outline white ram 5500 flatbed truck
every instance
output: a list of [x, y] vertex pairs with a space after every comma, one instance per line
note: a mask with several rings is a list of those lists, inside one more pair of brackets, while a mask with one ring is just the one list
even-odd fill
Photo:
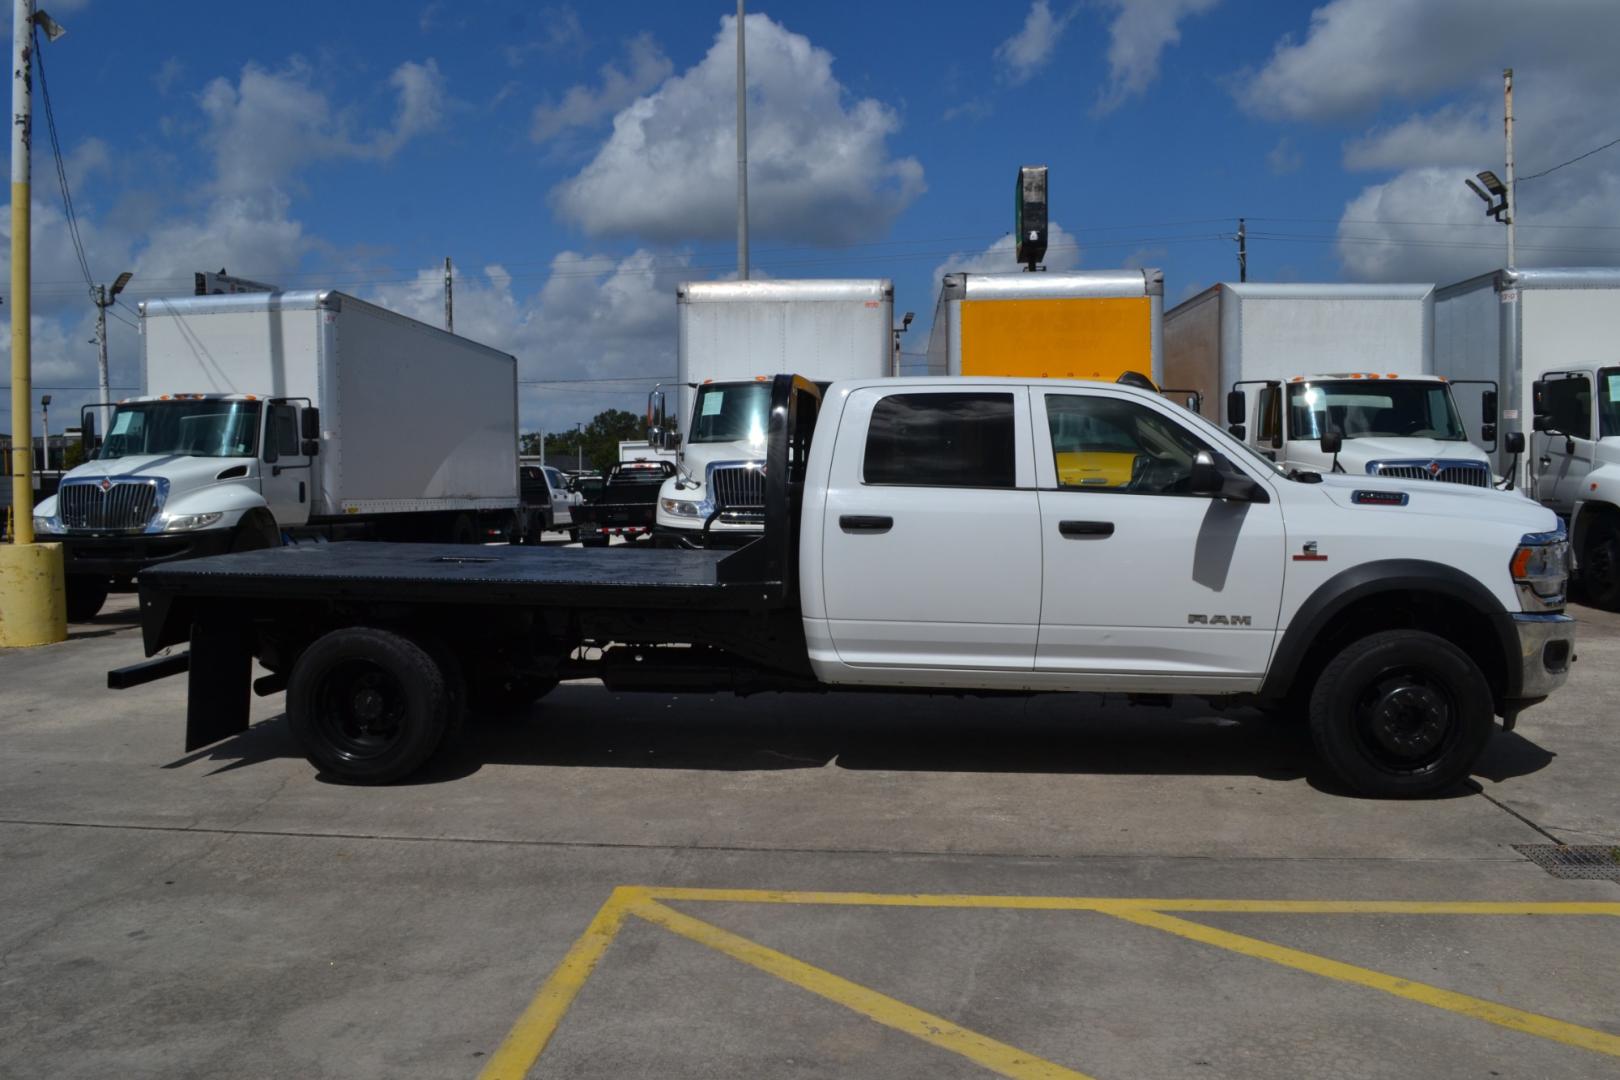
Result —
[[313, 764], [334, 777], [373, 784], [402, 778], [431, 757], [477, 697], [533, 700], [564, 679], [600, 678], [610, 690], [831, 692], [854, 688], [991, 693], [1086, 692], [1200, 695], [1222, 704], [1256, 704], [1308, 724], [1322, 759], [1349, 789], [1378, 796], [1422, 796], [1446, 790], [1467, 776], [1497, 726], [1561, 686], [1573, 659], [1574, 621], [1563, 613], [1568, 547], [1554, 513], [1515, 494], [1467, 486], [1363, 476], [1291, 477], [1211, 423], [1150, 392], [1113, 384], [996, 378], [865, 379], [834, 383], [825, 393], [802, 377], [777, 376], [767, 411], [764, 534], [738, 551], [463, 549], [365, 543], [251, 552], [158, 567], [140, 581], [147, 655], [190, 640], [190, 650], [109, 673], [118, 688], [189, 670], [188, 750], [247, 730], [251, 660], [272, 672], [253, 685], [263, 693], [286, 687], [289, 724]]

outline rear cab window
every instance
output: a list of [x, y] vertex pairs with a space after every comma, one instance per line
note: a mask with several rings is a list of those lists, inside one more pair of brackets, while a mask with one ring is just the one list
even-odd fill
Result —
[[1017, 482], [1017, 442], [1014, 393], [1004, 391], [896, 393], [886, 395], [875, 403], [867, 427], [861, 474], [863, 484], [941, 487], [1014, 488]]

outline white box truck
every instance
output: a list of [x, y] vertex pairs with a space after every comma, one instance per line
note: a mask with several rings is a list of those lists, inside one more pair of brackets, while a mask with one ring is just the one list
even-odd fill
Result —
[[[678, 338], [676, 414], [670, 414], [666, 387], [654, 391], [648, 414], [654, 445], [678, 447], [677, 471], [661, 488], [654, 532], [655, 544], [665, 547], [738, 546], [758, 536], [763, 527], [764, 458], [771, 376], [793, 371], [821, 384], [837, 379], [891, 376], [894, 359], [893, 283], [886, 278], [681, 283], [677, 288]], [[677, 434], [672, 430], [676, 419], [687, 426]]]
[[[1285, 468], [1311, 472], [1339, 471], [1488, 486], [1494, 482], [1487, 453], [1471, 442], [1451, 383], [1434, 374], [1434, 286], [1425, 284], [1299, 284], [1219, 283], [1173, 308], [1164, 318], [1166, 379], [1202, 392], [1209, 401], [1225, 394], [1225, 420], [1235, 435]], [[1494, 382], [1475, 396], [1476, 411], [1494, 425]]]
[[102, 606], [111, 579], [128, 579], [154, 563], [277, 544], [305, 536], [465, 542], [511, 534], [519, 507], [516, 360], [507, 354], [335, 291], [297, 291], [147, 301], [141, 306], [142, 393], [107, 407], [104, 436], [96, 447], [97, 405], [85, 408], [88, 461], [64, 476], [58, 494], [35, 507], [36, 532], [64, 545], [70, 618], [86, 619]]
[[1437, 292], [1436, 331], [1437, 371], [1458, 377], [1500, 379], [1505, 423], [1529, 442], [1522, 460], [1504, 453], [1501, 467], [1519, 472], [1520, 481], [1531, 496], [1568, 519], [1578, 584], [1592, 604], [1620, 610], [1620, 270], [1609, 268], [1544, 268], [1524, 270], [1499, 270], [1444, 287]]
[[1082, 379], [1113, 382], [1129, 371], [1150, 378], [1156, 387], [1166, 385], [1162, 359], [1163, 274], [1157, 268], [1066, 272], [954, 273], [944, 276], [926, 349], [929, 374]]

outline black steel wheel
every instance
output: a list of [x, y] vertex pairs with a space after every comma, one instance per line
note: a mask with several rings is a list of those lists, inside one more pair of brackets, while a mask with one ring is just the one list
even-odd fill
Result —
[[66, 576], [65, 585], [66, 617], [69, 622], [85, 622], [95, 617], [104, 605], [109, 593], [109, 581], [105, 577], [75, 574]]
[[1422, 631], [1404, 629], [1379, 632], [1349, 644], [1325, 667], [1310, 696], [1310, 725], [1317, 752], [1338, 778], [1359, 794], [1377, 797], [1422, 797], [1447, 791], [1468, 775], [1494, 730], [1493, 703], [1486, 679], [1469, 655], [1441, 637]]
[[438, 748], [458, 703], [437, 660], [419, 645], [397, 633], [362, 627], [333, 630], [307, 648], [292, 669], [287, 694], [287, 710], [291, 730], [310, 761], [325, 774], [350, 783], [383, 784], [402, 779], [420, 767]]

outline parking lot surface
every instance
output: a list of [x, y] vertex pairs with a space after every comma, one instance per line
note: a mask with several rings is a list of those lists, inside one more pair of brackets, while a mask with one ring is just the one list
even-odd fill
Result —
[[467, 1077], [487, 1076], [1612, 1077], [1620, 1064], [1620, 882], [1551, 877], [1514, 845], [1620, 847], [1619, 616], [1586, 610], [1569, 688], [1495, 739], [1473, 782], [1450, 797], [1412, 804], [1354, 799], [1328, 784], [1297, 731], [1191, 701], [1156, 710], [1093, 697], [978, 700], [906, 695], [730, 696], [613, 695], [596, 685], [563, 686], [529, 714], [477, 724], [451, 759], [407, 785], [372, 790], [324, 783], [293, 748], [277, 696], [256, 700], [251, 731], [196, 754], [181, 754], [184, 680], [108, 693], [104, 671], [142, 658], [132, 596], [122, 595], [62, 645], [0, 654], [0, 1076]]

